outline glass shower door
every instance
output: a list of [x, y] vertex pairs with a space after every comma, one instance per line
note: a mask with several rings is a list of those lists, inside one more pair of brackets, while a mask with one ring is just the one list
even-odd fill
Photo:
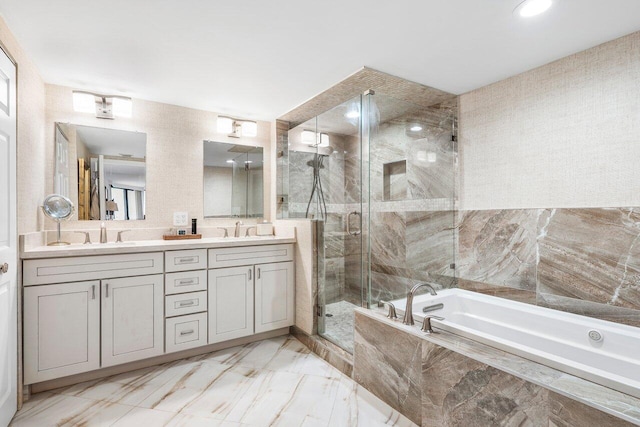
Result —
[[326, 214], [318, 223], [317, 233], [318, 239], [318, 301], [320, 306], [318, 324], [318, 333], [348, 351], [353, 353], [354, 309], [363, 305], [362, 289], [365, 278], [362, 268], [363, 245], [362, 220], [362, 98], [358, 96], [322, 114], [317, 117], [318, 150], [325, 156], [323, 164], [324, 168], [319, 170], [323, 186], [323, 197], [320, 201], [326, 209]]

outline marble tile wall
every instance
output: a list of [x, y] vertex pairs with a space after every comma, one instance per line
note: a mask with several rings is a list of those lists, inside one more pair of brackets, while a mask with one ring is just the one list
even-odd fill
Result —
[[[406, 104], [401, 115], [379, 125], [372, 134], [369, 149], [370, 191], [371, 297], [372, 301], [402, 298], [416, 281], [435, 281], [443, 287], [449, 287], [455, 284], [453, 270], [449, 267], [454, 263], [455, 245], [455, 219], [453, 201], [455, 178], [455, 147], [451, 140], [451, 111], [446, 108], [422, 108]], [[387, 163], [406, 161], [406, 193], [398, 200], [384, 200], [384, 170]], [[424, 130], [416, 133], [407, 130], [408, 124], [414, 121], [421, 123]], [[382, 111], [388, 105], [400, 102], [385, 100], [376, 95]]]
[[587, 209], [537, 209], [460, 211], [458, 229], [459, 236], [458, 279], [459, 287], [611, 321], [640, 326], [640, 246], [636, 245], [640, 237], [640, 211], [636, 208], [591, 208]]
[[[628, 417], [640, 421], [637, 408], [632, 416], [626, 410], [639, 400], [572, 376], [575, 385], [559, 384], [566, 374], [451, 334], [441, 334], [429, 340], [425, 339], [417, 327], [411, 327], [390, 321], [382, 315], [360, 309], [355, 313], [354, 380], [415, 423], [424, 426], [520, 426], [627, 427], [633, 425], [620, 417]], [[579, 389], [580, 398], [620, 415], [614, 416], [560, 394], [558, 389], [541, 385], [555, 382], [569, 395]], [[591, 387], [591, 395], [584, 396], [585, 387]], [[501, 363], [511, 373], [499, 368]]]

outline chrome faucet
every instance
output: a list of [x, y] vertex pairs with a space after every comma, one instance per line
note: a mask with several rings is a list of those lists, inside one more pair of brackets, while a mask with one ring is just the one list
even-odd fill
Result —
[[105, 222], [102, 222], [100, 228], [100, 243], [107, 243], [107, 231]]
[[132, 230], [129, 229], [124, 230], [118, 231], [117, 236], [116, 243], [121, 243], [123, 242], [122, 237], [122, 233], [128, 232]]
[[396, 309], [393, 303], [386, 301], [380, 300], [378, 304], [379, 307], [384, 307], [385, 305], [388, 306], [388, 311], [387, 318], [391, 319], [393, 320], [398, 318], [396, 311]]
[[403, 324], [408, 325], [414, 325], [415, 323], [413, 318], [412, 309], [414, 294], [422, 287], [428, 288], [431, 295], [435, 296], [437, 293], [433, 286], [429, 283], [418, 283], [408, 292], [404, 316], [403, 319]]
[[442, 317], [436, 316], [425, 316], [423, 322], [423, 324], [421, 328], [422, 331], [427, 333], [428, 334], [434, 333], [431, 323], [431, 319], [444, 320], [446, 320]]
[[244, 224], [240, 221], [237, 221], [235, 225], [235, 228], [234, 237], [240, 237], [240, 227]]

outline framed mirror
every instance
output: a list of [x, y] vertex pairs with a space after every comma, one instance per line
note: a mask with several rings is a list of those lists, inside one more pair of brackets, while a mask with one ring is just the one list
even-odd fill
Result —
[[55, 148], [54, 189], [56, 193], [68, 197], [76, 207], [78, 220], [141, 220], [145, 218], [146, 191], [146, 133], [92, 127], [63, 123], [56, 123], [55, 136]]
[[204, 218], [260, 218], [264, 216], [263, 207], [263, 148], [241, 145], [209, 141], [204, 141], [204, 163], [203, 167], [204, 187]]

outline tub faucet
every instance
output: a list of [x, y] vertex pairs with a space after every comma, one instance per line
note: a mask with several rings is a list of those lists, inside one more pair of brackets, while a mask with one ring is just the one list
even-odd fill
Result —
[[412, 312], [413, 298], [418, 289], [422, 287], [426, 287], [433, 296], [437, 295], [436, 291], [432, 285], [428, 283], [418, 283], [408, 292], [407, 297], [405, 311], [403, 319], [403, 324], [408, 325], [415, 325]]
[[436, 318], [434, 319], [441, 320], [446, 320], [442, 317], [436, 316], [425, 316], [423, 322], [422, 328], [421, 329], [422, 331], [427, 333], [428, 334], [434, 333], [431, 323], [431, 319]]
[[235, 228], [234, 237], [240, 237], [240, 228], [243, 224], [242, 221], [237, 221], [235, 225]]
[[387, 304], [389, 312], [388, 310], [387, 318], [394, 320], [398, 318], [396, 311], [395, 305], [393, 303], [386, 301], [380, 300], [378, 304], [379, 307], [383, 307]]

